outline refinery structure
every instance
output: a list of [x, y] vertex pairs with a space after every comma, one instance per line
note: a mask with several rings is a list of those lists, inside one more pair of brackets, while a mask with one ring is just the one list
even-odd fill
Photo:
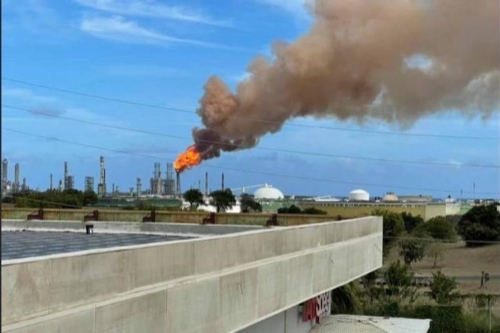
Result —
[[[226, 212], [235, 213], [241, 212], [240, 198], [242, 194], [247, 194], [260, 204], [264, 213], [275, 213], [281, 208], [287, 208], [294, 205], [303, 209], [311, 208], [323, 211], [328, 214], [339, 218], [361, 216], [371, 213], [375, 209], [387, 209], [398, 212], [406, 211], [428, 218], [438, 215], [450, 215], [462, 213], [474, 203], [469, 200], [454, 199], [449, 196], [444, 199], [436, 199], [427, 195], [405, 195], [388, 192], [379, 196], [374, 196], [364, 189], [354, 189], [344, 195], [338, 196], [327, 195], [315, 196], [286, 195], [278, 188], [268, 183], [236, 187], [226, 186], [226, 181], [224, 173], [217, 176], [218, 180], [213, 183], [213, 187], [209, 186], [209, 172], [204, 173], [204, 186], [202, 180], [198, 180], [197, 186], [191, 186], [185, 190], [196, 188], [203, 194], [205, 203], [197, 207], [198, 211], [215, 212], [216, 208], [210, 204], [210, 193], [214, 190], [223, 189], [230, 189], [236, 197], [236, 203]], [[98, 195], [99, 200], [95, 207], [123, 208], [133, 206], [140, 207], [146, 200], [148, 205], [163, 208], [181, 209], [185, 210], [190, 209], [190, 204], [183, 199], [183, 191], [181, 185], [181, 174], [184, 169], [178, 170], [175, 163], [164, 163], [164, 170], [161, 163], [157, 162], [152, 165], [152, 175], [147, 183], [140, 177], [135, 178], [135, 186], [129, 187], [128, 191], [120, 191], [119, 185], [109, 184], [105, 156], [100, 156], [98, 162], [98, 181], [96, 185], [94, 176], [89, 175], [79, 178], [72, 174], [70, 164], [66, 161], [63, 165], [61, 178], [57, 179], [51, 172], [47, 189], [52, 191], [79, 190], [94, 192]], [[9, 172], [9, 161], [5, 158], [2, 162], [2, 197], [14, 193], [30, 190], [25, 177], [21, 178], [21, 170], [19, 162], [14, 165], [13, 178]]]

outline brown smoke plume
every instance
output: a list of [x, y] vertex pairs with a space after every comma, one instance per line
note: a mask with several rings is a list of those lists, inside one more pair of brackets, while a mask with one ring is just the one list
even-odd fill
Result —
[[[332, 117], [343, 120], [375, 118], [402, 124], [410, 124], [422, 116], [446, 110], [455, 110], [468, 114], [489, 117], [499, 105], [500, 73], [499, 0], [317, 0], [309, 7], [316, 19], [309, 32], [293, 43], [276, 42], [273, 48], [274, 60], [258, 57], [248, 66], [249, 78], [239, 83], [234, 95], [218, 77], [211, 77], [206, 84], [198, 112], [205, 128], [193, 128], [193, 135], [197, 151], [206, 159], [219, 156], [221, 151], [231, 151], [250, 148], [256, 145], [260, 137], [278, 131], [287, 120], [301, 116]], [[408, 59], [416, 55], [422, 55], [433, 61], [427, 68], [408, 65]]]

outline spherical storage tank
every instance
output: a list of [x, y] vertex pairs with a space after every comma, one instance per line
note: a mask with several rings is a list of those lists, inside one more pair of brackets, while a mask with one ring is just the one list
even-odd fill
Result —
[[355, 190], [354, 190], [349, 193], [349, 201], [369, 201], [369, 194], [367, 191], [359, 189]]
[[282, 199], [284, 198], [284, 194], [279, 190], [271, 186], [266, 184], [265, 186], [260, 188], [255, 191], [254, 196], [255, 199], [266, 199], [277, 200]]
[[383, 197], [383, 201], [386, 202], [397, 202], [398, 200], [398, 198], [394, 193], [390, 192], [388, 193]]

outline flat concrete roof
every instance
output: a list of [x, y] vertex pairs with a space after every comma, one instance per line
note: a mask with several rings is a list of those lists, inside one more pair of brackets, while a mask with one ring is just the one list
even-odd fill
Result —
[[101, 233], [87, 234], [79, 232], [41, 231], [29, 231], [18, 230], [14, 231], [1, 231], [2, 238], [1, 245], [1, 261], [6, 260], [28, 258], [57, 254], [116, 247], [154, 243], [186, 239], [194, 238], [192, 237], [182, 236], [160, 235], [133, 233]]

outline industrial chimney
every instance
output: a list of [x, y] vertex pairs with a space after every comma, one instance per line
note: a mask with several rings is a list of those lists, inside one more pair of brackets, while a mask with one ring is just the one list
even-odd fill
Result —
[[137, 196], [139, 198], [142, 192], [142, 189], [141, 178], [137, 178], [136, 186]]
[[182, 195], [181, 190], [180, 177], [180, 173], [178, 172], [176, 172], [176, 194], [179, 198]]
[[5, 158], [2, 162], [2, 183], [5, 184], [7, 183], [8, 179], [8, 160]]
[[17, 163], [15, 164], [14, 177], [14, 185], [13, 187], [15, 192], [19, 191], [20, 185], [20, 168], [19, 163]]
[[209, 192], [208, 185], [208, 172], [206, 172], [205, 177], [205, 196], [208, 196]]
[[221, 184], [222, 182], [221, 187], [222, 191], [224, 191], [225, 187], [224, 177], [224, 173], [222, 173], [222, 177]]

